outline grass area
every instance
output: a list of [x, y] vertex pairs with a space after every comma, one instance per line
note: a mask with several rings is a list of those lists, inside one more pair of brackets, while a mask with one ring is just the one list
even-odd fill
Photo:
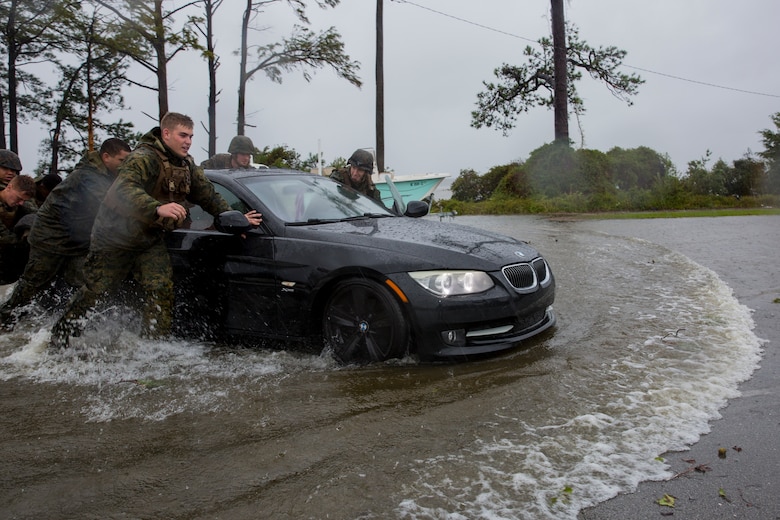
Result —
[[470, 202], [451, 199], [434, 202], [433, 209], [443, 212], [454, 211], [461, 215], [508, 215], [533, 214], [564, 218], [568, 217], [589, 218], [629, 219], [652, 218], [703, 217], [780, 214], [780, 195], [764, 195], [753, 197], [731, 197], [711, 195], [696, 195], [681, 193], [672, 193], [666, 196], [645, 190], [603, 195], [588, 195], [578, 192], [565, 194], [554, 197], [537, 196], [525, 197], [494, 196], [478, 202]]
[[582, 219], [639, 219], [672, 218], [709, 217], [736, 216], [759, 215], [776, 215], [780, 214], [780, 208], [724, 208], [722, 209], [673, 210], [659, 211], [627, 212], [612, 212], [584, 213], [570, 214], [570, 216]]

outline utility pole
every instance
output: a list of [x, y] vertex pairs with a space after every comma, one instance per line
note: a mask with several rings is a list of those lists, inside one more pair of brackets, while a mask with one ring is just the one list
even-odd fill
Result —
[[383, 69], [383, 0], [377, 0], [376, 17], [376, 62], [375, 66], [376, 90], [376, 119], [375, 123], [376, 127], [376, 155], [377, 171], [381, 174], [384, 170], [384, 92]]
[[552, 20], [553, 50], [554, 72], [554, 127], [555, 141], [569, 144], [567, 87], [567, 50], [565, 36], [565, 24], [563, 0], [551, 0]]

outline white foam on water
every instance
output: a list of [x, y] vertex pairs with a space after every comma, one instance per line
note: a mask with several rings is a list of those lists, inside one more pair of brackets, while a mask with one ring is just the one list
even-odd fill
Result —
[[100, 330], [88, 330], [82, 337], [72, 338], [69, 348], [57, 350], [49, 349], [50, 333], [48, 329], [40, 329], [3, 336], [0, 340], [0, 352], [8, 352], [9, 345], [20, 345], [0, 359], [0, 379], [25, 378], [38, 383], [83, 387], [82, 396], [86, 403], [81, 410], [87, 421], [106, 421], [131, 418], [158, 420], [183, 412], [213, 412], [230, 410], [235, 396], [261, 392], [263, 388], [300, 371], [315, 371], [335, 367], [334, 362], [326, 356], [298, 355], [289, 352], [237, 347], [224, 348], [208, 343], [174, 339], [158, 340], [143, 339], [119, 326]]
[[[25, 366], [32, 366], [41, 359], [44, 355], [50, 340], [50, 333], [46, 330], [41, 329], [31, 334], [28, 342], [24, 344], [22, 348], [9, 354], [2, 362], [12, 365]], [[6, 379], [13, 377], [12, 373], [2, 373], [3, 378]]]
[[633, 308], [628, 301], [620, 306], [631, 313], [622, 325], [632, 331], [631, 342], [617, 347], [619, 353], [599, 363], [587, 364], [563, 372], [556, 380], [558, 385], [570, 385], [566, 402], [552, 402], [549, 409], [519, 423], [504, 406], [490, 435], [476, 439], [459, 452], [417, 461], [412, 471], [419, 477], [403, 488], [410, 497], [401, 499], [396, 510], [398, 517], [418, 519], [465, 518], [505, 519], [576, 518], [579, 510], [633, 489], [643, 480], [661, 480], [672, 476], [666, 463], [658, 457], [665, 452], [685, 449], [710, 429], [709, 422], [720, 417], [719, 410], [727, 404], [727, 400], [739, 396], [738, 384], [750, 377], [760, 361], [762, 341], [754, 335], [751, 311], [737, 301], [732, 292], [712, 271], [672, 252], [658, 263], [686, 271], [688, 277], [673, 284], [655, 280], [644, 288], [650, 296]]

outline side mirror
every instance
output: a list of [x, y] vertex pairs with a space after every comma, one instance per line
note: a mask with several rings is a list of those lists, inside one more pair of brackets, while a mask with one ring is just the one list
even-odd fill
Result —
[[417, 200], [413, 200], [408, 202], [404, 215], [410, 217], [417, 218], [422, 217], [428, 214], [429, 210], [429, 206], [426, 202]]
[[242, 234], [248, 232], [252, 227], [244, 214], [236, 210], [230, 210], [219, 214], [214, 220], [214, 225], [217, 230], [221, 232], [236, 235]]

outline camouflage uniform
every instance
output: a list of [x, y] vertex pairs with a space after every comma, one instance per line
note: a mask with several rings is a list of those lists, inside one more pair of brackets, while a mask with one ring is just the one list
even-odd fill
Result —
[[343, 169], [335, 170], [331, 173], [330, 178], [345, 185], [378, 201], [381, 202], [381, 194], [374, 184], [370, 174], [368, 172], [359, 183], [355, 184], [353, 182], [350, 175], [350, 167]]
[[231, 169], [232, 167], [231, 163], [232, 159], [231, 154], [225, 153], [220, 153], [222, 154], [217, 154], [208, 159], [204, 161], [200, 164], [201, 168], [206, 169]]
[[92, 231], [90, 248], [84, 268], [85, 282], [67, 306], [64, 314], [51, 331], [53, 345], [66, 345], [68, 336], [80, 333], [80, 326], [76, 324], [96, 302], [99, 297], [114, 292], [130, 273], [146, 295], [142, 312], [147, 335], [167, 335], [171, 329], [173, 301], [172, 267], [164, 241], [164, 231], [174, 229], [178, 224], [172, 219], [158, 217], [155, 210], [164, 203], [173, 202], [197, 204], [214, 216], [231, 209], [227, 202], [218, 194], [201, 169], [196, 166], [191, 157], [179, 158], [162, 143], [161, 130], [157, 127], [144, 136], [135, 150], [129, 154], [120, 167], [118, 175], [100, 207]]
[[40, 209], [48, 196], [55, 187], [62, 182], [62, 178], [57, 174], [51, 173], [39, 177], [35, 179], [36, 189], [35, 203]]
[[251, 164], [246, 167], [233, 167], [232, 162], [233, 154], [242, 154], [253, 155], [256, 151], [254, 145], [249, 137], [240, 135], [232, 138], [228, 148], [228, 153], [217, 154], [200, 164], [203, 169], [255, 169]]
[[51, 192], [42, 205], [29, 235], [30, 256], [24, 271], [8, 301], [0, 307], [0, 319], [7, 324], [11, 322], [12, 311], [30, 302], [39, 291], [50, 284], [59, 273], [68, 285], [75, 288], [83, 285], [83, 266], [89, 247], [91, 229], [101, 203], [115, 177], [104, 165], [99, 152], [93, 151], [85, 154], [72, 172], [58, 185]]
[[27, 201], [23, 206], [11, 207], [0, 201], [0, 284], [7, 284], [15, 282], [21, 274], [27, 261], [29, 249], [26, 238], [21, 237], [14, 228], [24, 216], [33, 214], [37, 211], [36, 207]]
[[225, 169], [256, 169], [251, 165], [246, 168], [237, 168], [232, 165], [232, 155], [228, 153], [221, 153], [213, 156], [200, 164], [201, 168], [218, 170]]

